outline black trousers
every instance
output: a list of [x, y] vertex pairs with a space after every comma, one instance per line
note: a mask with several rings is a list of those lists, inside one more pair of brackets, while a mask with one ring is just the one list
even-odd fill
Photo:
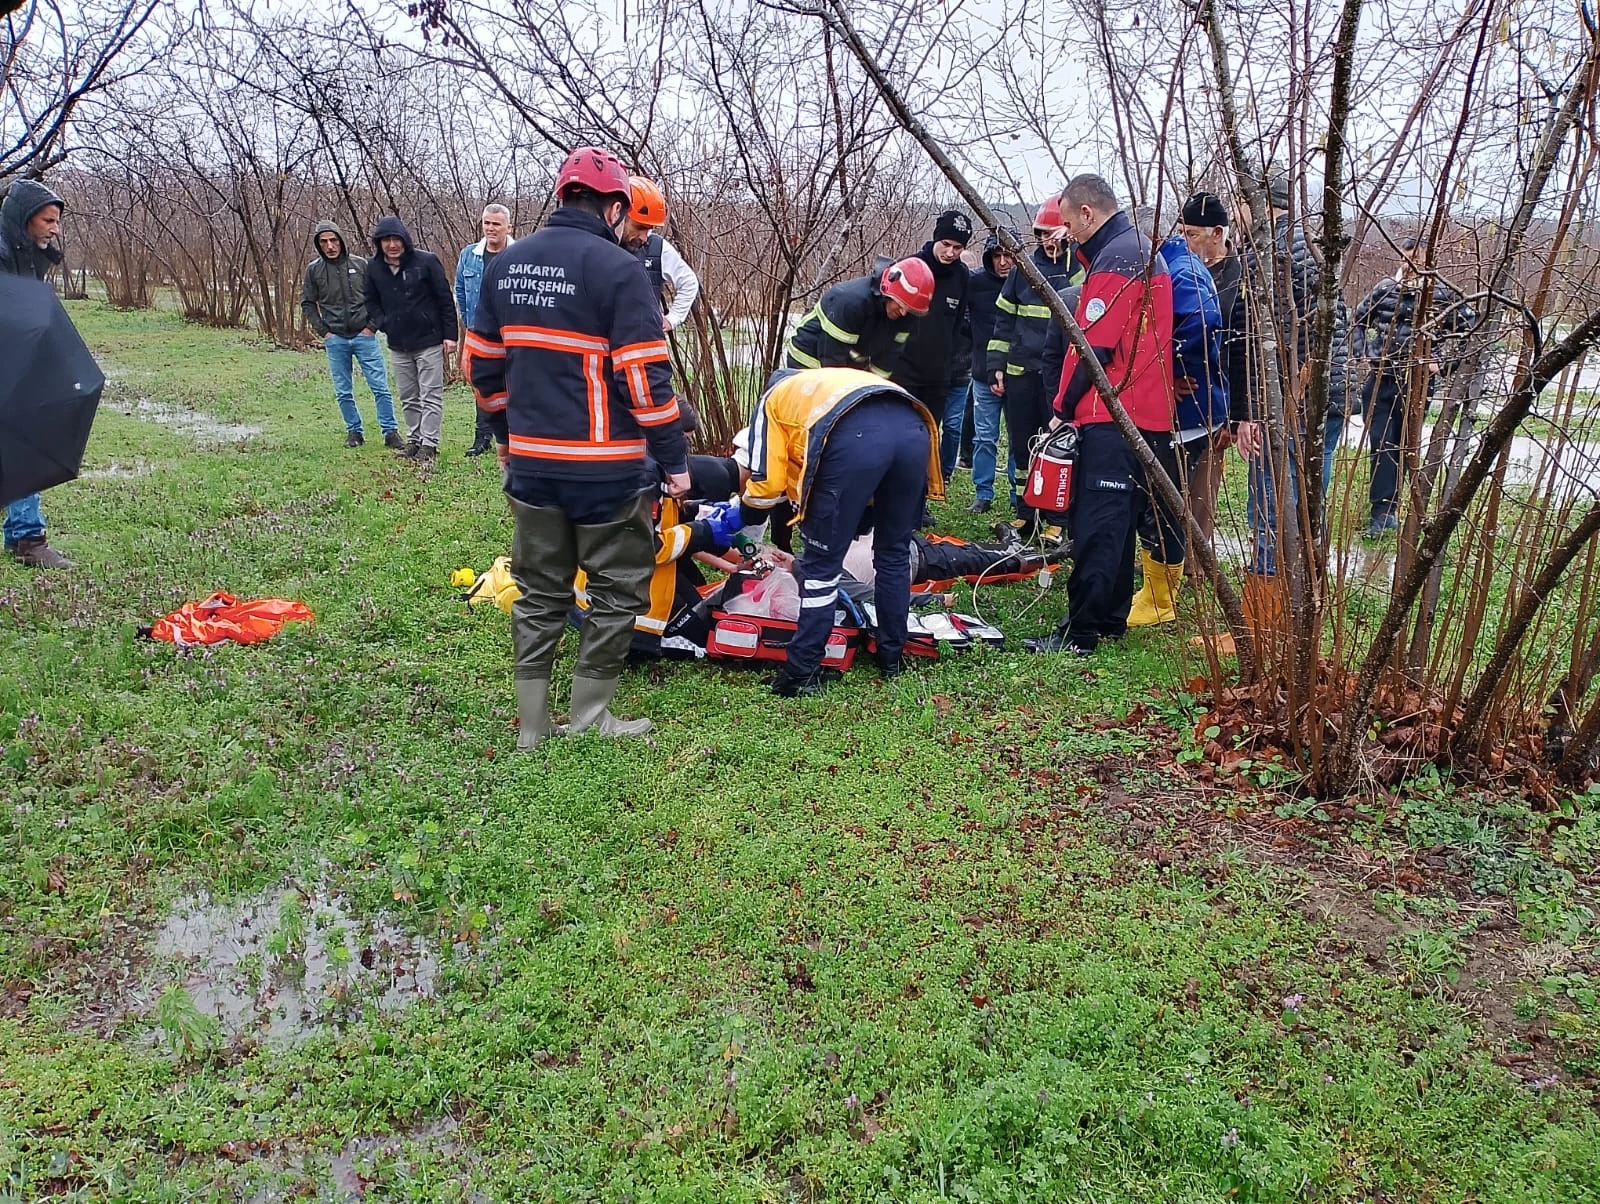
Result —
[[[1141, 544], [1160, 564], [1173, 565], [1183, 562], [1186, 555], [1186, 529], [1181, 512], [1174, 512], [1162, 502], [1153, 487], [1148, 487], [1138, 524], [1138, 533]], [[1171, 434], [1145, 433], [1145, 440], [1168, 476], [1182, 490], [1184, 477], [1179, 474], [1178, 459], [1180, 452]], [[1193, 446], [1203, 450], [1207, 445], [1207, 439], [1195, 440]]]
[[1398, 381], [1387, 372], [1370, 375], [1362, 392], [1371, 463], [1369, 499], [1372, 517], [1393, 516], [1397, 509], [1400, 469], [1400, 448], [1403, 435], [1404, 403], [1399, 397]]
[[[1034, 438], [1044, 431], [1051, 421], [1051, 398], [1046, 397], [1042, 372], [1025, 372], [1018, 375], [1006, 375], [1003, 407], [1011, 453], [1011, 461], [1017, 473], [1027, 474], [1031, 457], [1030, 446]], [[1032, 523], [1037, 517], [1033, 508], [1018, 500], [1016, 507], [1017, 517]], [[1013, 475], [1013, 486], [1021, 493], [1017, 480]]]
[[[1085, 425], [1081, 430], [1074, 499], [1069, 521], [1074, 561], [1068, 581], [1067, 633], [1078, 647], [1091, 651], [1101, 639], [1116, 639], [1125, 634], [1132, 599], [1140, 511], [1149, 503], [1148, 486], [1142, 467], [1115, 424], [1106, 422]], [[1145, 433], [1145, 439], [1170, 473], [1176, 473], [1171, 433]]]
[[[934, 421], [935, 430], [942, 438], [943, 422], [947, 399], [951, 391], [950, 385], [946, 382], [937, 385], [927, 384], [910, 384], [903, 386], [927, 409]], [[949, 466], [941, 465], [941, 470], [946, 479], [949, 474]]]

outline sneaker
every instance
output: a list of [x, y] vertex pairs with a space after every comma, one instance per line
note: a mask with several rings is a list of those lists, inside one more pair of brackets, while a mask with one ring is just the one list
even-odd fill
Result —
[[399, 451], [404, 449], [407, 445], [405, 439], [401, 436], [397, 430], [391, 430], [384, 433], [383, 438], [384, 445], [388, 448]]
[[348, 432], [344, 445], [345, 448], [354, 448], [361, 447], [364, 443], [364, 437], [362, 432], [358, 430]]
[[972, 471], [972, 464], [970, 460], [963, 458], [958, 458], [955, 465], [956, 471]]
[[1398, 525], [1397, 516], [1391, 513], [1384, 514], [1374, 514], [1363, 534], [1363, 538], [1370, 541], [1381, 539], [1385, 534], [1397, 531]]
[[61, 569], [73, 568], [73, 564], [68, 558], [48, 545], [46, 536], [41, 536], [21, 539], [7, 546], [7, 550], [23, 566], [32, 568]]
[[416, 460], [421, 452], [421, 444], [414, 440], [405, 443], [397, 452], [397, 457], [408, 460]]
[[967, 512], [976, 515], [988, 513], [992, 507], [993, 503], [991, 499], [980, 499], [976, 500], [967, 507]]
[[439, 452], [437, 446], [419, 446], [413, 454], [411, 458], [419, 462], [431, 462], [437, 460]]
[[1040, 541], [1047, 546], [1059, 546], [1063, 538], [1063, 531], [1059, 525], [1047, 524], [1040, 529], [1039, 534]]

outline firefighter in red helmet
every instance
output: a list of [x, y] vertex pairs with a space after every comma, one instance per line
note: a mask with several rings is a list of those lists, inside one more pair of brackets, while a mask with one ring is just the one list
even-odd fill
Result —
[[479, 407], [488, 414], [506, 470], [506, 489], [516, 521], [511, 570], [522, 594], [512, 611], [520, 749], [530, 749], [554, 731], [549, 712], [550, 679], [556, 650], [574, 600], [573, 580], [580, 566], [587, 574], [589, 603], [571, 689], [569, 733], [592, 730], [611, 737], [643, 734], [650, 721], [617, 719], [609, 710], [639, 615], [647, 611], [655, 554], [649, 500], [663, 483], [675, 498], [689, 490], [687, 447], [671, 382], [659, 304], [642, 263], [620, 245], [613, 231], [630, 203], [630, 175], [614, 154], [588, 146], [572, 152], [558, 172], [555, 189], [560, 204], [542, 230], [509, 246], [490, 265], [469, 336], [472, 383]]
[[868, 370], [887, 379], [897, 368], [914, 320], [927, 313], [936, 287], [931, 268], [919, 258], [911, 257], [889, 265], [880, 272], [847, 281], [829, 289], [801, 322], [786, 348], [788, 368], [847, 367]]

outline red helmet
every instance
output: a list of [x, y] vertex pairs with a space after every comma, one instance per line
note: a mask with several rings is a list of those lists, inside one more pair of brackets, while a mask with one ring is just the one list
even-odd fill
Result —
[[931, 268], [921, 258], [909, 257], [893, 264], [884, 270], [880, 278], [880, 290], [884, 296], [902, 304], [911, 312], [918, 315], [925, 315], [930, 307], [935, 285]]
[[1032, 224], [1035, 230], [1041, 229], [1052, 230], [1063, 225], [1061, 205], [1059, 196], [1053, 195], [1042, 202]]
[[581, 147], [569, 154], [558, 172], [555, 188], [558, 197], [568, 186], [581, 185], [603, 195], [618, 195], [626, 202], [630, 200], [630, 175], [617, 157], [609, 152], [597, 147]]

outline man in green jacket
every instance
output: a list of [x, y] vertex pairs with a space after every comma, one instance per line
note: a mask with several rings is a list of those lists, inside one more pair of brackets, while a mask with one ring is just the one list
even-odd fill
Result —
[[365, 300], [366, 258], [349, 255], [342, 230], [329, 221], [318, 224], [313, 237], [319, 255], [306, 267], [301, 306], [306, 323], [322, 338], [341, 414], [347, 427], [346, 448], [360, 447], [364, 441], [362, 420], [353, 396], [353, 362], [358, 362], [374, 398], [378, 422], [386, 447], [404, 449], [405, 441], [399, 434], [383, 354], [369, 321]]

